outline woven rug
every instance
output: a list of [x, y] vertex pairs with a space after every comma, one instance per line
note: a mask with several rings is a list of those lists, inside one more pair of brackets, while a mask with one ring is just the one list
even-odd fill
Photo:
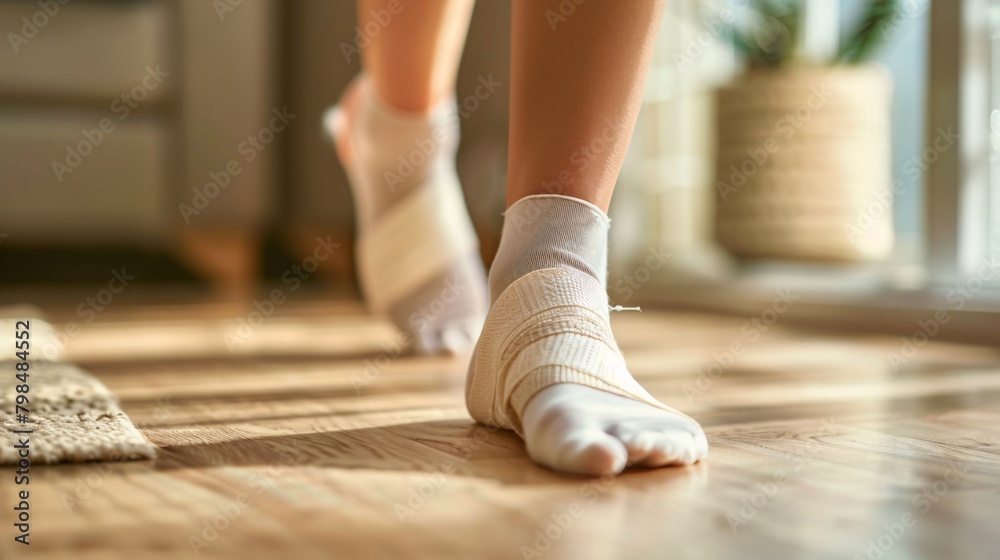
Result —
[[[24, 408], [18, 409], [18, 386], [23, 382], [17, 378], [13, 322], [0, 318], [0, 328], [11, 322], [11, 328], [0, 331], [0, 336], [7, 336], [11, 342], [0, 341], [0, 348], [7, 347], [0, 357], [0, 416], [0, 464], [15, 464], [20, 460], [18, 444], [27, 437], [31, 463], [50, 463], [102, 460], [150, 459], [156, 457], [156, 449], [139, 431], [121, 409], [115, 397], [99, 380], [71, 364], [32, 359], [28, 375], [28, 402], [21, 403]], [[54, 333], [54, 329], [34, 317], [31, 321], [32, 341], [36, 340], [35, 334]]]

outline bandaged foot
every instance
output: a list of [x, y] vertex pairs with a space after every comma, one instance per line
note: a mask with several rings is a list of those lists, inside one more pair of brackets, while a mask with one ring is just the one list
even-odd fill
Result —
[[385, 105], [365, 77], [360, 77], [347, 89], [340, 103], [325, 114], [324, 124], [347, 171], [354, 196], [359, 225], [357, 250], [359, 274], [366, 302], [373, 311], [385, 315], [411, 337], [414, 349], [424, 353], [461, 353], [473, 348], [488, 307], [485, 274], [478, 250], [478, 241], [467, 212], [454, 164], [459, 135], [454, 99], [446, 100], [426, 114], [401, 112]]
[[471, 362], [465, 396], [470, 414], [480, 423], [516, 431], [523, 439], [533, 461], [558, 471], [590, 475], [618, 473], [628, 466], [654, 467], [691, 464], [706, 457], [708, 443], [700, 426], [693, 419], [651, 397], [632, 377], [610, 329], [606, 276], [609, 219], [600, 209], [581, 200], [557, 195], [526, 196], [506, 211], [500, 248], [490, 272], [491, 307]]

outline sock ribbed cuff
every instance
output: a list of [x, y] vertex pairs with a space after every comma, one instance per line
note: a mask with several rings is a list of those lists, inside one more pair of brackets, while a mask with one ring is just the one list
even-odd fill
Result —
[[525, 197], [511, 205], [505, 213], [500, 246], [489, 273], [491, 301], [495, 301], [505, 289], [522, 276], [534, 271], [549, 268], [564, 268], [577, 270], [594, 278], [602, 287], [606, 287], [608, 252], [608, 232], [611, 224], [608, 216], [593, 204], [573, 197], [546, 194]]
[[367, 105], [367, 110], [384, 122], [390, 123], [396, 127], [424, 126], [428, 124], [440, 126], [448, 124], [457, 126], [458, 122], [457, 100], [454, 94], [442, 100], [438, 104], [426, 111], [408, 111], [395, 108], [382, 99], [370, 82], [366, 81], [362, 85], [362, 94]]

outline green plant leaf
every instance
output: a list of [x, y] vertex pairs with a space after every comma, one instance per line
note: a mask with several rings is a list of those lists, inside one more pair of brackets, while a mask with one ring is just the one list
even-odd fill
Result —
[[735, 49], [742, 54], [752, 66], [777, 66], [790, 59], [796, 48], [801, 7], [799, 3], [792, 0], [754, 0], [750, 7], [751, 21], [741, 26], [734, 24], [727, 33]]
[[856, 32], [851, 35], [851, 39], [840, 49], [837, 60], [844, 63], [856, 64], [869, 59], [877, 47], [884, 43], [899, 24], [897, 18], [901, 15], [902, 7], [900, 0], [872, 0]]

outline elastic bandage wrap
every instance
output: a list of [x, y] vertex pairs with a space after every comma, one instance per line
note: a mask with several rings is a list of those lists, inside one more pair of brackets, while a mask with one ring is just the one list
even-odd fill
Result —
[[385, 213], [373, 227], [361, 234], [358, 246], [358, 263], [362, 285], [367, 300], [374, 311], [385, 312], [396, 302], [408, 296], [411, 291], [440, 275], [460, 259], [467, 258], [477, 250], [478, 239], [469, 218], [461, 192], [456, 185], [439, 182], [428, 184], [412, 193]]
[[560, 195], [534, 195], [519, 200], [506, 211], [500, 247], [490, 272], [491, 308], [470, 365], [466, 391], [467, 407], [478, 422], [515, 431], [523, 436], [520, 420], [529, 401], [545, 388], [565, 382], [591, 387], [675, 412], [651, 397], [631, 376], [611, 331], [606, 286], [607, 248], [610, 220], [602, 210], [583, 200]]
[[543, 389], [559, 383], [572, 383], [590, 387], [643, 402], [658, 408], [675, 411], [657, 401], [636, 382], [627, 370], [623, 356], [611, 332], [607, 296], [603, 287], [592, 277], [574, 269], [551, 268], [532, 272], [511, 284], [494, 304], [483, 331], [472, 363], [466, 401], [472, 416], [481, 423], [513, 430], [523, 436], [520, 420], [529, 401]]
[[[468, 213], [454, 165], [454, 157], [459, 137], [457, 108], [454, 97], [445, 99], [427, 113], [407, 113], [388, 106], [380, 99], [368, 80], [358, 77], [359, 100], [354, 122], [348, 131], [353, 160], [343, 162], [351, 183], [360, 220], [357, 255], [362, 290], [369, 306], [374, 312], [385, 313], [427, 284], [450, 274], [456, 263], [470, 258], [478, 259], [478, 239]], [[347, 118], [342, 108], [338, 106], [330, 109], [324, 117], [324, 125], [334, 141], [343, 135]]]

